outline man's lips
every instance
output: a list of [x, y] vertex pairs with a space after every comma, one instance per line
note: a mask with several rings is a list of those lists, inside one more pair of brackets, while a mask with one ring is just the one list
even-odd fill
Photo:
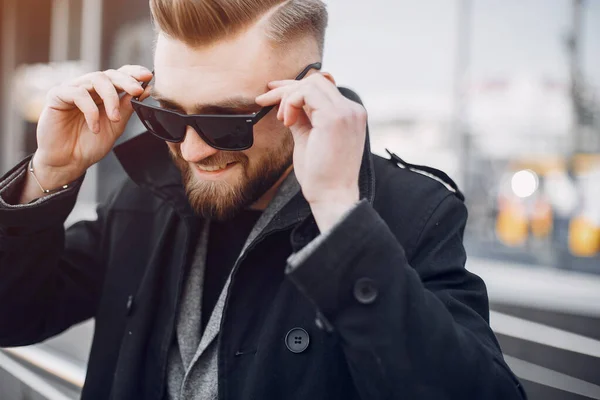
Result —
[[223, 168], [223, 165], [217, 166], [202, 166], [197, 164], [193, 164], [195, 170], [197, 175], [201, 178], [206, 179], [213, 179], [217, 178], [223, 174], [227, 172], [236, 166], [238, 162], [227, 163]]
[[233, 162], [229, 162], [207, 166], [196, 164], [196, 165], [201, 171], [210, 172], [217, 172], [225, 169], [229, 166], [235, 163], [235, 161], [231, 161]]

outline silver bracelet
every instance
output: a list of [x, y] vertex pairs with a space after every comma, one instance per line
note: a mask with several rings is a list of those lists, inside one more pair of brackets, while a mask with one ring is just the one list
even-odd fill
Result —
[[33, 157], [32, 157], [29, 163], [28, 169], [37, 184], [41, 190], [44, 194], [50, 194], [58, 192], [62, 190], [67, 189], [71, 186], [71, 184], [67, 184], [55, 189], [47, 190], [49, 189], [44, 189], [35, 175], [32, 160], [33, 162]]

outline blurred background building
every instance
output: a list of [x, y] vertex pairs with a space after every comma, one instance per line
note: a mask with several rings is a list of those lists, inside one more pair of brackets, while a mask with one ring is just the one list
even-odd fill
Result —
[[[356, 90], [362, 97], [369, 112], [373, 151], [384, 156], [387, 148], [411, 164], [425, 164], [442, 169], [459, 182], [466, 195], [470, 216], [465, 241], [469, 254], [467, 268], [485, 278], [491, 302], [491, 324], [500, 341], [507, 361], [522, 380], [531, 399], [600, 399], [600, 0], [374, 0], [367, 3], [356, 0], [328, 0], [330, 19], [324, 68], [333, 73], [339, 84]], [[152, 31], [147, 0], [2, 0], [0, 12], [0, 175], [36, 148], [35, 127], [47, 90], [55, 84], [89, 71], [136, 63], [152, 67]], [[76, 399], [85, 376], [85, 366], [94, 325], [91, 320], [43, 344], [24, 348], [0, 350], [0, 399]], [[111, 154], [88, 174], [79, 202], [68, 223], [94, 216], [94, 208], [125, 177]], [[133, 119], [123, 140], [141, 132], [142, 126]]]

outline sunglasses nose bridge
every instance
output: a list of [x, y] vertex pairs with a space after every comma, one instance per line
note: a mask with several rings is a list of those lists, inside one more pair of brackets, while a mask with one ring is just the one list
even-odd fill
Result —
[[187, 122], [186, 127], [186, 132], [183, 140], [180, 145], [181, 156], [188, 162], [198, 162], [205, 158], [215, 154], [220, 151], [207, 144], [197, 131], [193, 124]]

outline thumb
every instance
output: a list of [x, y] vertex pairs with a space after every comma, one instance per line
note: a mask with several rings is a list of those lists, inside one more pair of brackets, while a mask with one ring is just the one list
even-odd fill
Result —
[[131, 102], [133, 96], [129, 94], [125, 94], [120, 100], [120, 107], [121, 115], [127, 119], [130, 117], [134, 110], [133, 109]]
[[120, 107], [121, 119], [116, 126], [116, 130], [119, 134], [123, 132], [134, 111], [133, 107], [131, 103], [133, 96], [126, 94], [120, 100]]
[[312, 129], [312, 125], [310, 120], [305, 111], [301, 110], [297, 115], [297, 118], [294, 124], [289, 127], [290, 130], [297, 145], [306, 141], [310, 132]]
[[[130, 94], [126, 93], [120, 98], [120, 110], [123, 116], [128, 119], [134, 111], [131, 102], [134, 96]], [[151, 89], [148, 85], [140, 96], [139, 94], [139, 101], [143, 101], [150, 96], [150, 91]]]

